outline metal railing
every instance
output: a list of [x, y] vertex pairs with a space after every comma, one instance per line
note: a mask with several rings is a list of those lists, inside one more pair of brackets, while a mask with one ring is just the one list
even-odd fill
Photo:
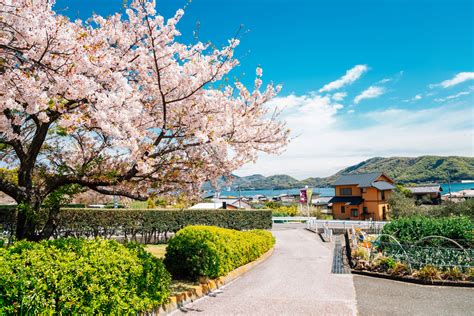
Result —
[[389, 221], [370, 221], [348, 220], [327, 220], [317, 219], [314, 217], [294, 216], [296, 217], [272, 217], [272, 222], [306, 222], [309, 229], [311, 224], [314, 228], [323, 227], [325, 226], [329, 229], [344, 229], [357, 228], [366, 230], [373, 229], [381, 229]]

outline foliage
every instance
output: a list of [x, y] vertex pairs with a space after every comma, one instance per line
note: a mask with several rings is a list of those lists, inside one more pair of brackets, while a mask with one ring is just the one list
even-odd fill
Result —
[[229, 229], [207, 226], [189, 226], [177, 232], [175, 236], [169, 241], [164, 262], [169, 271], [175, 276], [195, 279], [202, 276], [207, 277], [214, 278], [225, 275], [234, 269], [256, 259], [269, 250], [274, 244], [275, 240], [270, 232], [262, 230], [254, 230], [243, 232]]
[[[188, 225], [209, 225], [240, 230], [259, 229], [268, 229], [272, 227], [272, 214], [270, 210], [187, 210], [115, 209], [61, 209], [55, 222], [53, 237], [95, 237], [110, 238], [114, 236], [123, 237], [127, 240], [135, 240], [145, 243], [160, 243], [167, 239], [168, 233], [173, 233]], [[7, 229], [11, 229], [12, 218], [11, 210], [6, 210], [0, 213], [0, 224], [4, 224]]]
[[295, 204], [284, 204], [280, 202], [270, 201], [265, 203], [265, 207], [271, 209], [274, 216], [294, 216], [298, 214], [298, 206]]
[[390, 272], [394, 275], [406, 275], [409, 273], [409, 269], [407, 264], [400, 262], [396, 262], [394, 266], [391, 270]]
[[430, 265], [445, 269], [451, 267], [457, 267], [464, 270], [469, 267], [474, 265], [474, 249], [472, 248], [465, 249], [449, 247], [436, 246], [432, 247], [409, 245], [403, 245], [403, 251], [398, 244], [388, 243], [382, 243], [380, 249], [384, 254], [404, 263], [410, 263], [412, 268], [419, 268], [426, 265]]
[[469, 217], [474, 222], [474, 199], [467, 199], [457, 203], [449, 201], [445, 201], [442, 205], [434, 207], [429, 208], [427, 212], [429, 216], [437, 217], [460, 216], [465, 216]]
[[441, 272], [434, 266], [430, 265], [426, 265], [419, 270], [415, 272], [415, 276], [424, 280], [432, 281], [441, 279]]
[[420, 208], [416, 207], [414, 199], [408, 197], [403, 193], [398, 190], [394, 190], [390, 196], [388, 202], [390, 209], [390, 217], [394, 219], [409, 216], [415, 215], [420, 213]]
[[158, 210], [102, 209], [62, 209], [58, 216], [54, 236], [95, 237], [111, 238], [113, 236], [121, 236], [128, 240], [138, 240], [144, 243], [154, 243], [163, 242], [168, 233], [176, 232], [187, 225], [210, 225], [241, 230], [256, 229], [268, 229], [272, 227], [271, 211], [267, 210], [169, 210]]
[[444, 273], [443, 278], [445, 279], [452, 280], [454, 281], [463, 279], [463, 274], [461, 270], [457, 267], [450, 267], [452, 268], [448, 268]]
[[365, 261], [369, 260], [369, 254], [367, 248], [363, 247], [358, 247], [354, 250], [353, 257], [354, 259], [359, 260], [365, 260]]
[[396, 262], [393, 258], [386, 256], [380, 256], [374, 260], [374, 266], [380, 268], [378, 269], [386, 270], [395, 268], [396, 264]]
[[[473, 223], [469, 218], [461, 216], [456, 216], [440, 218], [434, 218], [423, 216], [409, 216], [411, 217], [400, 218], [387, 223], [383, 228], [383, 233], [391, 235], [398, 239], [403, 244], [413, 244], [428, 236], [441, 236], [455, 240], [464, 246], [468, 247], [473, 245], [473, 231], [474, 227]], [[453, 244], [442, 239], [439, 239], [431, 241], [432, 245], [444, 245], [452, 248]]]
[[150, 309], [163, 303], [169, 294], [170, 276], [161, 261], [145, 251], [142, 246], [134, 244], [125, 246], [113, 241], [97, 239], [91, 240], [69, 238], [37, 243], [20, 241], [7, 248], [0, 248], [0, 314], [133, 314]]

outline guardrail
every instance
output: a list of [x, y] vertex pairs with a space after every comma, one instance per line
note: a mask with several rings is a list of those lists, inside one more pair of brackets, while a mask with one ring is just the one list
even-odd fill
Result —
[[272, 217], [273, 222], [279, 221], [280, 222], [306, 222], [309, 229], [316, 231], [320, 228], [321, 229], [339, 229], [343, 230], [351, 228], [359, 228], [365, 230], [372, 229], [376, 230], [380, 230], [389, 221], [369, 221], [347, 220], [327, 220], [317, 219], [314, 217], [294, 216], [296, 217]]

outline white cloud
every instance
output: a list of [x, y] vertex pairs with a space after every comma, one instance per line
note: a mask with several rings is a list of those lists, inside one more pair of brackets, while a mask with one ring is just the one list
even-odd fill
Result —
[[362, 76], [362, 74], [369, 70], [367, 65], [357, 65], [352, 68], [346, 72], [346, 74], [337, 80], [331, 82], [323, 86], [319, 91], [320, 93], [322, 92], [326, 92], [339, 89], [354, 82]]
[[336, 101], [342, 101], [347, 95], [347, 93], [343, 92], [337, 92], [332, 95], [332, 99]]
[[[343, 168], [360, 162], [371, 157], [382, 156], [455, 155], [474, 156], [472, 123], [473, 113], [471, 108], [458, 104], [452, 104], [435, 108], [419, 110], [391, 109], [346, 115], [341, 112], [342, 105], [335, 103], [328, 97], [306, 95], [300, 96], [293, 95], [279, 98], [271, 102], [292, 105], [284, 113], [284, 118], [292, 131], [294, 138], [282, 155], [278, 156], [262, 154], [256, 164], [248, 164], [238, 171], [237, 175], [248, 175], [258, 173], [266, 175], [287, 174], [300, 179], [318, 176], [328, 176]], [[357, 122], [357, 127], [352, 126]]]
[[437, 98], [433, 100], [436, 102], [444, 102], [450, 100], [456, 99], [462, 96], [471, 94], [471, 91], [463, 91], [456, 94], [448, 96], [444, 98]]
[[414, 98], [403, 100], [403, 102], [412, 102], [417, 101], [423, 98], [424, 97], [420, 94], [418, 94], [413, 97]]
[[385, 88], [377, 86], [370, 86], [370, 87], [362, 92], [354, 98], [355, 105], [356, 104], [358, 104], [361, 100], [366, 99], [376, 98], [380, 96], [385, 93]]
[[434, 84], [430, 85], [431, 88], [435, 87], [440, 86], [444, 88], [448, 88], [459, 84], [469, 80], [474, 80], [474, 72], [461, 72], [457, 74], [451, 79], [445, 80], [438, 84]]

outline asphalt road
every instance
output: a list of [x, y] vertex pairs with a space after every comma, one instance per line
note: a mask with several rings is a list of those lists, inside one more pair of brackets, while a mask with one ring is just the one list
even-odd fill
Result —
[[322, 243], [318, 236], [303, 229], [304, 225], [294, 224], [275, 225], [273, 232], [277, 241], [273, 255], [268, 259], [235, 281], [223, 288], [221, 293], [216, 293], [215, 297], [209, 296], [187, 305], [181, 311], [177, 311], [172, 315], [309, 315], [325, 315], [329, 314], [346, 315], [355, 315], [356, 311], [355, 291], [351, 275], [339, 275], [331, 274], [332, 254], [333, 245]]
[[374, 278], [364, 276], [354, 275], [354, 284], [356, 289], [357, 307], [359, 315], [448, 315], [474, 315], [474, 288], [462, 288], [442, 286], [427, 286]]
[[305, 224], [287, 224], [275, 224], [273, 232], [277, 241], [273, 255], [268, 259], [241, 277], [212, 294], [187, 305], [181, 309], [171, 314], [176, 315], [356, 315], [474, 315], [474, 288], [464, 288], [425, 286], [348, 274], [343, 275], [331, 274], [331, 268], [334, 244], [322, 243], [318, 236], [305, 230]]

